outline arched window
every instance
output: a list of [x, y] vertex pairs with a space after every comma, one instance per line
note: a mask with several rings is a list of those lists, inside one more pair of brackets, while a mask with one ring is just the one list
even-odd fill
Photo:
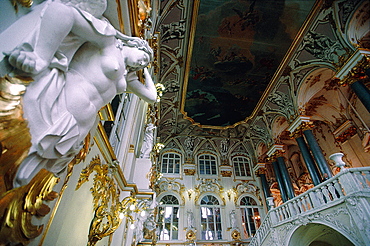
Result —
[[178, 200], [175, 196], [171, 195], [166, 195], [161, 199], [160, 204], [158, 207], [158, 220], [159, 236], [159, 240], [178, 240], [179, 212], [179, 204]]
[[216, 197], [215, 197], [211, 195], [206, 195], [201, 201], [200, 205], [201, 219], [201, 230], [202, 240], [218, 240], [222, 239], [221, 213], [219, 202]]
[[234, 173], [236, 177], [240, 177], [251, 176], [250, 166], [249, 163], [249, 159], [243, 156], [237, 156], [233, 158], [232, 161], [234, 168]]
[[212, 155], [207, 154], [203, 154], [198, 157], [199, 174], [204, 175], [217, 175], [217, 168], [216, 157]]
[[253, 236], [260, 225], [260, 220], [261, 220], [259, 212], [259, 207], [256, 202], [253, 198], [246, 196], [241, 199], [240, 203], [240, 207], [242, 216], [242, 220], [243, 230], [245, 238], [248, 238]]
[[180, 162], [181, 158], [179, 154], [171, 152], [170, 152], [163, 154], [162, 158], [161, 167], [161, 173], [170, 174], [179, 174], [180, 166]]

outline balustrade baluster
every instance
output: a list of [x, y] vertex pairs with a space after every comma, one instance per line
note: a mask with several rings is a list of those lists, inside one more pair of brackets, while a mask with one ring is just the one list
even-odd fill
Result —
[[334, 185], [335, 188], [337, 193], [339, 195], [339, 199], [340, 198], [344, 196], [343, 191], [338, 179], [337, 179], [333, 181]]
[[303, 198], [302, 197], [299, 199], [302, 207], [303, 212], [306, 212], [307, 210], [307, 208]]
[[326, 185], [321, 187], [322, 193], [323, 193], [325, 197], [324, 197], [326, 201], [325, 203], [329, 203], [332, 199], [330, 196], [329, 192]]
[[319, 206], [320, 206], [320, 202], [318, 198], [318, 196], [316, 192], [317, 191], [312, 191], [307, 194], [309, 195], [311, 202], [312, 200], [312, 207], [315, 208]]
[[298, 215], [299, 214], [302, 212], [300, 208], [297, 200], [295, 200], [294, 203], [295, 211], [296, 209]]
[[333, 183], [329, 183], [328, 186], [328, 191], [329, 191], [332, 198], [334, 198], [331, 200], [334, 200], [338, 199], [338, 195], [337, 194], [334, 185], [333, 187]]
[[307, 209], [310, 210], [313, 208], [311, 200], [309, 195], [307, 193], [304, 197], [305, 201], [307, 205]]
[[295, 209], [294, 206], [294, 201], [290, 201], [288, 204], [289, 214], [290, 212], [290, 217], [293, 217], [297, 214]]
[[359, 180], [360, 184], [361, 182], [362, 188], [366, 188], [367, 187], [366, 178], [361, 171], [357, 171], [359, 172], [354, 172], [355, 174], [356, 179]]
[[366, 179], [366, 186], [367, 184], [366, 188], [369, 188], [370, 186], [370, 171], [363, 171], [364, 174]]
[[285, 221], [288, 217], [289, 219], [288, 212], [286, 206], [283, 206], [283, 209], [284, 219]]
[[316, 192], [317, 197], [320, 203], [320, 205], [325, 204], [324, 196], [321, 190], [322, 189], [317, 189]]

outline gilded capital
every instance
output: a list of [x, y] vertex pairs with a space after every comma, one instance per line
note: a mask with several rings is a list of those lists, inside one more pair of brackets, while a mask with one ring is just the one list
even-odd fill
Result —
[[368, 56], [363, 56], [363, 58], [349, 71], [347, 75], [342, 78], [344, 79], [339, 80], [338, 78], [338, 84], [344, 86], [353, 84], [354, 82], [362, 80], [368, 78], [368, 77], [365, 72], [366, 70], [370, 68], [370, 57]]

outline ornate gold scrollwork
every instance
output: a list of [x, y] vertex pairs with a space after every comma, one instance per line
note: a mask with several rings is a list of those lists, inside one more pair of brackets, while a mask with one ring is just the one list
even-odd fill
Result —
[[31, 222], [33, 216], [42, 217], [49, 213], [50, 209], [43, 201], [56, 199], [57, 193], [52, 190], [59, 179], [49, 172], [43, 169], [32, 179], [30, 183], [24, 186], [13, 188], [13, 180], [19, 165], [27, 155], [31, 144], [31, 137], [27, 126], [27, 122], [23, 119], [22, 114], [21, 96], [25, 92], [26, 86], [33, 80], [25, 77], [14, 77], [6, 76], [0, 79], [0, 179], [0, 244], [20, 244], [24, 245], [28, 244], [30, 240], [35, 238], [40, 235], [43, 229], [43, 225], [33, 225]]
[[232, 239], [235, 241], [239, 241], [241, 238], [240, 232], [236, 230], [233, 230], [231, 234]]
[[196, 234], [193, 230], [189, 230], [186, 234], [186, 239], [191, 242], [195, 240], [196, 238]]
[[342, 80], [338, 80], [338, 84], [343, 86], [350, 85], [357, 81], [367, 78], [367, 75], [365, 74], [365, 70], [370, 68], [370, 56], [364, 56], [356, 65], [356, 66], [352, 68], [349, 72]]
[[18, 10], [18, 4], [19, 4], [23, 7], [31, 8], [30, 7], [32, 6], [33, 2], [32, 0], [11, 0], [12, 4], [15, 9], [16, 13]]
[[[57, 197], [57, 193], [52, 190], [59, 179], [49, 172], [43, 169], [33, 178], [29, 184], [17, 188], [13, 188], [13, 182], [19, 165], [27, 155], [31, 144], [31, 137], [27, 126], [27, 122], [22, 116], [22, 109], [21, 98], [25, 91], [28, 84], [32, 82], [32, 79], [28, 77], [14, 77], [6, 76], [0, 79], [0, 181], [0, 244], [20, 244], [24, 245], [28, 244], [30, 240], [35, 238], [40, 235], [45, 226], [35, 226], [31, 222], [33, 216], [39, 217], [44, 216], [49, 213], [50, 208], [42, 202], [46, 200], [52, 200]], [[68, 174], [66, 178], [67, 183], [73, 167], [86, 157], [89, 146], [85, 141], [85, 146], [75, 158], [68, 166]], [[47, 229], [53, 216], [52, 215], [45, 230]], [[89, 135], [86, 140], [89, 144]]]
[[88, 245], [96, 245], [97, 242], [103, 238], [112, 234], [117, 229], [121, 222], [119, 215], [121, 208], [121, 204], [119, 201], [119, 195], [116, 183], [115, 184], [114, 179], [109, 173], [109, 166], [105, 164], [103, 166], [98, 155], [91, 161], [89, 166], [82, 170], [76, 189], [76, 190], [80, 188], [82, 184], [86, 182], [93, 171], [96, 172], [91, 190], [93, 197], [94, 205], [94, 217], [91, 223], [88, 238]]
[[42, 169], [31, 181], [29, 184], [10, 190], [2, 195], [0, 199], [0, 221], [1, 225], [0, 236], [0, 244], [8, 245], [8, 243], [15, 243], [23, 245], [28, 244], [30, 240], [35, 238], [40, 235], [43, 229], [43, 225], [36, 226], [31, 223], [32, 216], [44, 216], [49, 213], [50, 208], [42, 202], [44, 201], [56, 199], [57, 193], [52, 190], [59, 179], [57, 178], [51, 173], [44, 169]]

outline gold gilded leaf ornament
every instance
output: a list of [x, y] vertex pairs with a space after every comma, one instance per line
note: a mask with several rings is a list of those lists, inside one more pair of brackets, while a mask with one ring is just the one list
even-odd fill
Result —
[[42, 202], [55, 199], [57, 197], [57, 193], [52, 190], [59, 179], [57, 178], [51, 173], [44, 169], [42, 169], [27, 185], [12, 189], [4, 193], [0, 198], [0, 223], [1, 227], [0, 232], [0, 244], [17, 243], [24, 245], [28, 244], [30, 240], [35, 238], [40, 235], [43, 229], [43, 225], [33, 225], [31, 221], [32, 216], [45, 216], [50, 210], [50, 208]]

